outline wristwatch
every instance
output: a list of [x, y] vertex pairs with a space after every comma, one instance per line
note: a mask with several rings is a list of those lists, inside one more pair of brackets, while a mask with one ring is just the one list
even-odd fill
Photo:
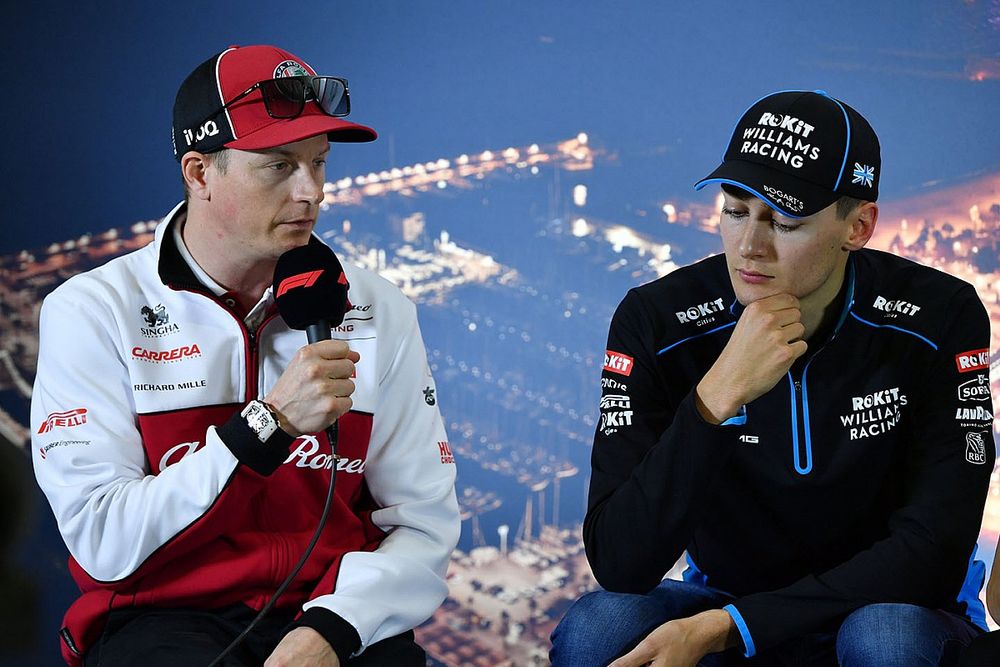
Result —
[[252, 431], [254, 431], [261, 443], [266, 443], [269, 439], [279, 428], [276, 411], [269, 405], [262, 401], [256, 399], [249, 402], [240, 414]]

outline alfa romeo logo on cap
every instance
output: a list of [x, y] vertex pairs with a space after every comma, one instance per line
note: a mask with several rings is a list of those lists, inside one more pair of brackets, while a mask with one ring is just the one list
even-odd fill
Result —
[[279, 64], [275, 69], [273, 78], [278, 78], [298, 76], [310, 76], [309, 72], [299, 63], [293, 60], [286, 60]]

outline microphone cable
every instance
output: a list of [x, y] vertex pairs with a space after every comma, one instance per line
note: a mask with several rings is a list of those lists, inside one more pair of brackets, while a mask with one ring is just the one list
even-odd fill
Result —
[[325, 429], [331, 448], [331, 478], [323, 510], [316, 529], [306, 549], [297, 564], [245, 630], [210, 663], [208, 667], [217, 667], [236, 647], [240, 645], [249, 634], [272, 608], [303, 567], [318, 541], [327, 520], [333, 501], [338, 458], [337, 451], [337, 440], [339, 435], [338, 420]]

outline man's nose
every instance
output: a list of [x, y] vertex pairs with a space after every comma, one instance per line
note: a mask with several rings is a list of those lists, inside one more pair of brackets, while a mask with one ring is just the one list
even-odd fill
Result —
[[769, 241], [770, 227], [769, 221], [751, 220], [744, 226], [740, 240], [738, 249], [741, 256], [747, 258], [764, 256], [766, 253]]
[[300, 169], [295, 182], [295, 188], [293, 194], [295, 201], [307, 202], [311, 205], [318, 205], [323, 201], [324, 195], [323, 189], [324, 181], [322, 172], [310, 169]]

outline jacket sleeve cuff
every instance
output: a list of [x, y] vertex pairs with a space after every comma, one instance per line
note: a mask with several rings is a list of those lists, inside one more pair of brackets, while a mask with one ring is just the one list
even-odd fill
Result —
[[722, 426], [741, 426], [745, 425], [747, 419], [746, 412], [746, 406], [742, 405], [739, 409], [736, 415], [727, 419], [719, 424]]
[[736, 626], [742, 639], [744, 646], [744, 657], [750, 658], [756, 654], [756, 649], [752, 637], [744, 619], [734, 605], [730, 604], [722, 608], [730, 615]]
[[336, 654], [341, 665], [345, 665], [353, 654], [361, 648], [361, 640], [357, 630], [339, 615], [327, 609], [316, 607], [312, 607], [302, 613], [300, 617], [290, 626], [290, 630], [299, 627], [309, 627], [319, 633], [330, 645]]
[[294, 438], [279, 428], [265, 443], [261, 442], [242, 416], [237, 411], [226, 423], [215, 430], [222, 441], [241, 464], [245, 465], [259, 474], [266, 476], [271, 474], [287, 459], [289, 448]]

